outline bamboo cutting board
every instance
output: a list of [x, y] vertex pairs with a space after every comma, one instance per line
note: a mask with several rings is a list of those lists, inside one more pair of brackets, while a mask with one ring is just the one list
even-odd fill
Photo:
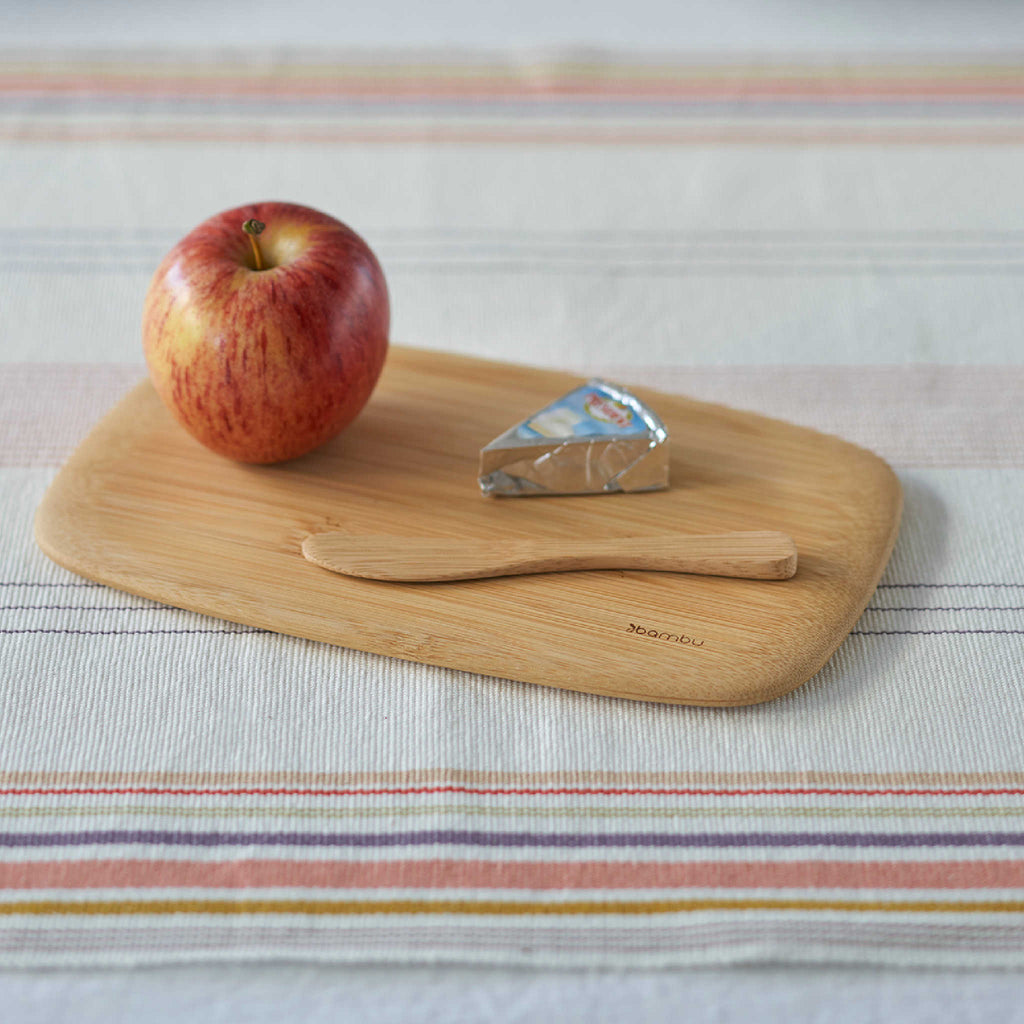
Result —
[[[147, 381], [137, 386], [97, 426], [58, 474], [36, 514], [36, 540], [53, 560], [84, 577], [157, 601], [257, 627], [368, 651], [510, 679], [620, 697], [682, 704], [735, 705], [765, 701], [798, 687], [821, 667], [851, 629], [876, 587], [896, 537], [902, 500], [899, 482], [882, 459], [836, 438], [750, 413], [635, 388], [665, 421], [671, 436], [671, 489], [662, 492], [584, 497], [482, 498], [476, 482], [479, 447], [581, 381], [571, 375], [394, 346], [378, 389], [355, 425], [318, 451], [286, 464], [259, 467], [233, 463], [202, 448], [173, 421]], [[300, 549], [307, 535], [333, 529], [360, 534], [503, 540], [776, 530], [791, 535], [799, 551], [799, 569], [791, 581], [753, 581], [642, 571], [602, 570], [438, 583], [394, 583], [340, 576], [304, 560]]]

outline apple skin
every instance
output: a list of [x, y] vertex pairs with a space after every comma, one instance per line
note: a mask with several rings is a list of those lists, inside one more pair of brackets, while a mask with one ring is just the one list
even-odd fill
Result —
[[[153, 385], [174, 416], [198, 441], [220, 454], [242, 462], [269, 463], [297, 457], [326, 442], [351, 423], [367, 403], [382, 370], [388, 346], [390, 308], [385, 276], [373, 252], [353, 230], [327, 214], [289, 202], [260, 202], [225, 211], [200, 224], [172, 248], [153, 275], [143, 308], [143, 346]], [[241, 227], [251, 217], [266, 224], [258, 240], [265, 267], [257, 271], [250, 238]]]

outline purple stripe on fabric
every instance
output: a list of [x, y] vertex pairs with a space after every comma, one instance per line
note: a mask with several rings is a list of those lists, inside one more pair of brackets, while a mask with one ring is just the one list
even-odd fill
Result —
[[518, 847], [565, 848], [620, 847], [717, 848], [832, 846], [844, 848], [877, 847], [904, 848], [921, 847], [1024, 846], [1024, 832], [827, 833], [813, 832], [669, 833], [595, 833], [591, 834], [457, 830], [427, 830], [384, 833], [236, 832], [197, 832], [162, 830], [100, 830], [76, 832], [0, 833], [0, 848], [134, 844], [210, 847], [219, 846], [378, 847], [453, 845], [514, 848]]
[[[988, 582], [918, 583], [879, 583], [876, 589], [946, 589], [969, 588], [1024, 588], [1024, 582]], [[0, 587], [65, 587], [98, 588], [104, 585], [99, 583], [78, 581], [56, 582], [44, 582], [12, 580], [0, 581]]]
[[160, 955], [197, 950], [228, 950], [243, 958], [252, 947], [316, 952], [343, 957], [355, 950], [375, 949], [390, 954], [406, 949], [423, 951], [428, 955], [442, 948], [457, 951], [487, 951], [497, 955], [556, 956], [570, 943], [574, 951], [594, 955], [649, 954], [684, 963], [695, 949], [705, 952], [709, 946], [731, 947], [755, 942], [763, 949], [766, 943], [823, 945], [834, 954], [823, 956], [824, 961], [842, 960], [842, 953], [851, 948], [873, 949], [883, 961], [887, 948], [929, 951], [996, 952], [1022, 953], [1021, 930], [993, 935], [978, 927], [973, 935], [935, 934], [922, 928], [906, 935], [882, 930], [851, 935], [847, 920], [830, 928], [784, 927], [760, 917], [756, 922], [737, 929], [634, 934], [604, 930], [568, 933], [533, 930], [467, 932], [450, 930], [434, 932], [351, 929], [340, 931], [285, 929], [184, 929], [60, 932], [19, 930], [0, 937], [0, 953], [81, 953], [84, 948], [115, 952], [149, 950]]
[[896, 635], [919, 635], [923, 636], [938, 635], [961, 635], [976, 634], [999, 635], [1024, 635], [1024, 629], [948, 629], [926, 630], [913, 630], [898, 629], [894, 630], [852, 630], [850, 635], [869, 636]]
[[876, 589], [946, 589], [969, 588], [1024, 588], [1024, 583], [1012, 582], [959, 582], [957, 583], [880, 583]]
[[[0, 605], [1, 611], [40, 610], [116, 611], [149, 611], [165, 609], [170, 606], [155, 601], [149, 604], [128, 606], [120, 605], [85, 605], [67, 603], [31, 604], [18, 604]], [[871, 604], [867, 606], [866, 611], [890, 612], [965, 611], [1024, 611], [1024, 605], [968, 605], [964, 606], [954, 605], [908, 605], [885, 606]]]
[[116, 636], [125, 635], [183, 634], [243, 634], [267, 633], [271, 631], [259, 629], [200, 628], [164, 629], [122, 629], [100, 630], [65, 628], [18, 628], [13, 629], [0, 629], [0, 635], [41, 634]]
[[[163, 608], [167, 608], [167, 604], [5, 604], [0, 606], [0, 611], [159, 611]], [[886, 611], [944, 611], [948, 610], [957, 611], [957, 608], [948, 609], [944, 608], [887, 608]], [[1014, 611], [1024, 611], [1024, 605], [1019, 609], [1013, 608], [1002, 609], [998, 608], [979, 608], [966, 610], [989, 611], [997, 611], [1001, 610]]]
[[[924, 612], [935, 611], [939, 612], [984, 611], [1024, 611], [1024, 605], [1002, 606], [900, 606], [885, 607], [869, 605], [866, 611], [887, 612]], [[63, 607], [74, 608], [79, 606], [34, 606], [40, 608], [47, 607]], [[96, 610], [100, 610], [101, 606], [96, 606]], [[29, 609], [33, 606], [25, 606]]]
[[[119, 636], [165, 634], [249, 634], [270, 633], [271, 631], [254, 628], [250, 629], [194, 628], [170, 629], [108, 629], [44, 628], [0, 628], [0, 635], [45, 634], [109, 636]], [[852, 630], [849, 635], [854, 636], [915, 635], [927, 636], [938, 635], [957, 635], [978, 634], [1001, 635], [1024, 635], [1024, 629], [938, 629], [934, 630]]]
[[66, 582], [37, 582], [15, 581], [0, 581], [0, 587], [34, 587], [38, 588], [47, 587], [61, 587], [100, 588], [102, 584], [91, 582], [72, 581]]

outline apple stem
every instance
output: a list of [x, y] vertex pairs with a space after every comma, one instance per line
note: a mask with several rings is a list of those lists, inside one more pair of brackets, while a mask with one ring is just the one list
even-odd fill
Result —
[[264, 269], [262, 256], [257, 237], [265, 228], [265, 224], [259, 220], [253, 219], [249, 219], [243, 223], [242, 230], [248, 235], [253, 251], [255, 262], [255, 269], [260, 270]]

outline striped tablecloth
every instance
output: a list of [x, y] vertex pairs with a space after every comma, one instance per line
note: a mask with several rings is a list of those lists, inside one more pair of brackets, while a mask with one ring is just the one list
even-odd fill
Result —
[[[30, 965], [264, 958], [649, 966], [762, 960], [975, 966], [1024, 964], [1024, 341], [1023, 72], [1014, 62], [750, 64], [263, 55], [215, 61], [157, 54], [6, 59], [0, 66], [0, 895], [0, 965]], [[31, 516], [55, 470], [102, 412], [143, 374], [138, 321], [149, 273], [175, 239], [214, 211], [263, 197], [317, 205], [355, 226], [378, 251], [391, 285], [396, 341], [607, 376], [780, 415], [866, 444], [894, 463], [906, 491], [905, 523], [890, 566], [864, 617], [828, 665], [801, 690], [763, 707], [698, 710], [616, 701], [416, 665], [229, 625], [96, 586], [51, 565], [32, 543]]]

